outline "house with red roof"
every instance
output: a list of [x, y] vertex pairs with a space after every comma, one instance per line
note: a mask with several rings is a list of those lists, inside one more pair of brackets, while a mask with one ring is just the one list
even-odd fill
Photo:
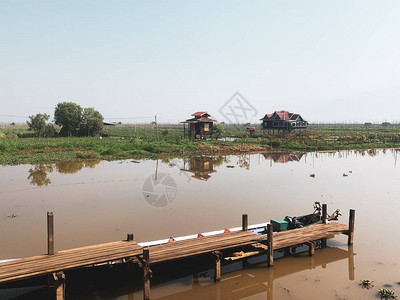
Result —
[[262, 128], [265, 130], [279, 130], [291, 132], [292, 130], [305, 129], [308, 127], [308, 122], [302, 118], [300, 114], [292, 113], [282, 110], [280, 111], [276, 111], [271, 114], [266, 114], [263, 118], [259, 119], [262, 120]]
[[[187, 119], [186, 121], [180, 122], [184, 124], [184, 132], [186, 137], [186, 132], [188, 133], [188, 137], [191, 139], [198, 139], [196, 138], [202, 139], [207, 137], [208, 136], [212, 137], [213, 129], [213, 123], [217, 121], [218, 120], [211, 119], [209, 114], [206, 112], [196, 112], [191, 115], [194, 118]], [[188, 124], [188, 128], [186, 128], [186, 124]]]

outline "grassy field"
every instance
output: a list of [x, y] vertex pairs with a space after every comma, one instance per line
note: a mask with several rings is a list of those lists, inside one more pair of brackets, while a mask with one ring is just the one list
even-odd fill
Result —
[[[206, 154], [221, 154], [276, 150], [314, 151], [319, 150], [368, 149], [379, 148], [395, 148], [400, 146], [400, 126], [393, 126], [385, 127], [378, 125], [365, 126], [361, 125], [336, 124], [334, 125], [311, 125], [308, 130], [284, 135], [273, 135], [262, 131], [258, 124], [255, 138], [250, 138], [245, 126], [224, 125], [218, 139], [194, 142], [183, 138], [183, 128], [178, 125], [166, 125], [156, 128], [151, 125], [128, 125], [105, 128], [101, 140], [99, 137], [43, 138], [39, 139], [30, 137], [31, 133], [26, 126], [0, 126], [0, 165], [11, 165], [27, 163], [32, 164], [77, 159], [103, 159], [110, 160], [136, 158], [153, 158], [165, 156], [184, 156]], [[230, 140], [220, 140], [229, 136]]]

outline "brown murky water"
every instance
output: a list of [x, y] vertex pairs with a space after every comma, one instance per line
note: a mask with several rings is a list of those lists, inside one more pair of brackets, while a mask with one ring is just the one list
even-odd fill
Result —
[[[266, 268], [263, 256], [247, 261], [224, 266], [221, 283], [214, 284], [207, 268], [193, 273], [152, 285], [152, 297], [156, 299], [368, 299], [375, 299], [379, 288], [387, 287], [400, 295], [400, 223], [398, 215], [400, 204], [400, 170], [397, 164], [397, 150], [380, 150], [367, 152], [310, 153], [232, 156], [222, 157], [202, 157], [187, 159], [174, 159], [167, 162], [147, 160], [136, 162], [130, 160], [111, 162], [102, 161], [65, 163], [49, 165], [0, 167], [0, 260], [46, 253], [46, 211], [53, 211], [55, 215], [55, 244], [57, 250], [124, 239], [127, 233], [133, 232], [137, 241], [142, 242], [240, 226], [242, 213], [248, 213], [250, 224], [263, 223], [271, 219], [310, 213], [314, 201], [327, 202], [329, 213], [340, 207], [343, 215], [340, 220], [347, 224], [349, 208], [356, 208], [356, 223], [355, 242], [352, 248], [347, 248], [345, 235], [328, 241], [328, 249], [316, 249], [316, 256], [311, 258], [303, 254], [276, 259], [273, 269]], [[110, 289], [70, 294], [72, 298], [90, 298], [141, 299], [140, 283], [138, 287], [116, 286]], [[362, 279], [374, 280], [374, 287], [369, 290], [360, 288], [359, 284]], [[4, 291], [0, 290], [0, 298], [9, 295]]]

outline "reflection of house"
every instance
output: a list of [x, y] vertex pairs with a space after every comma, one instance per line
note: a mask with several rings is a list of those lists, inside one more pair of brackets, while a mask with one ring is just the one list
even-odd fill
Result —
[[268, 160], [271, 160], [275, 162], [276, 163], [285, 163], [293, 161], [300, 161], [303, 155], [303, 153], [282, 153], [276, 152], [278, 153], [266, 153], [262, 155]]
[[184, 167], [180, 170], [194, 173], [195, 174], [191, 177], [201, 180], [207, 180], [211, 177], [210, 173], [212, 173], [216, 172], [213, 167], [214, 167], [214, 162], [212, 157], [206, 157], [203, 156], [199, 157], [190, 157], [189, 159], [185, 160], [184, 161]]
[[[187, 120], [182, 122], [180, 122], [184, 124], [184, 132], [188, 131], [188, 137], [191, 139], [196, 139], [199, 134], [199, 136], [200, 140], [207, 136], [211, 136], [213, 132], [213, 122], [216, 122], [216, 120], [209, 118], [211, 116], [206, 112], [197, 112], [192, 114], [193, 118]], [[186, 124], [189, 124], [188, 129], [186, 129]]]
[[262, 120], [262, 126], [264, 130], [275, 130], [290, 131], [300, 129], [306, 129], [309, 123], [303, 119], [300, 114], [296, 114], [285, 111], [281, 111], [276, 111], [271, 114], [266, 114], [263, 118], [259, 119]]

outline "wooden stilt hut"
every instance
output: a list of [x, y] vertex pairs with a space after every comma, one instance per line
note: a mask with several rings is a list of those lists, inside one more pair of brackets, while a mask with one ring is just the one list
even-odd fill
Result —
[[[189, 137], [189, 139], [203, 139], [207, 137], [207, 136], [211, 137], [213, 132], [213, 123], [217, 121], [210, 118], [210, 115], [206, 112], [196, 112], [190, 115], [194, 117], [180, 123], [184, 123], [184, 135]], [[188, 127], [185, 126], [188, 124]]]

